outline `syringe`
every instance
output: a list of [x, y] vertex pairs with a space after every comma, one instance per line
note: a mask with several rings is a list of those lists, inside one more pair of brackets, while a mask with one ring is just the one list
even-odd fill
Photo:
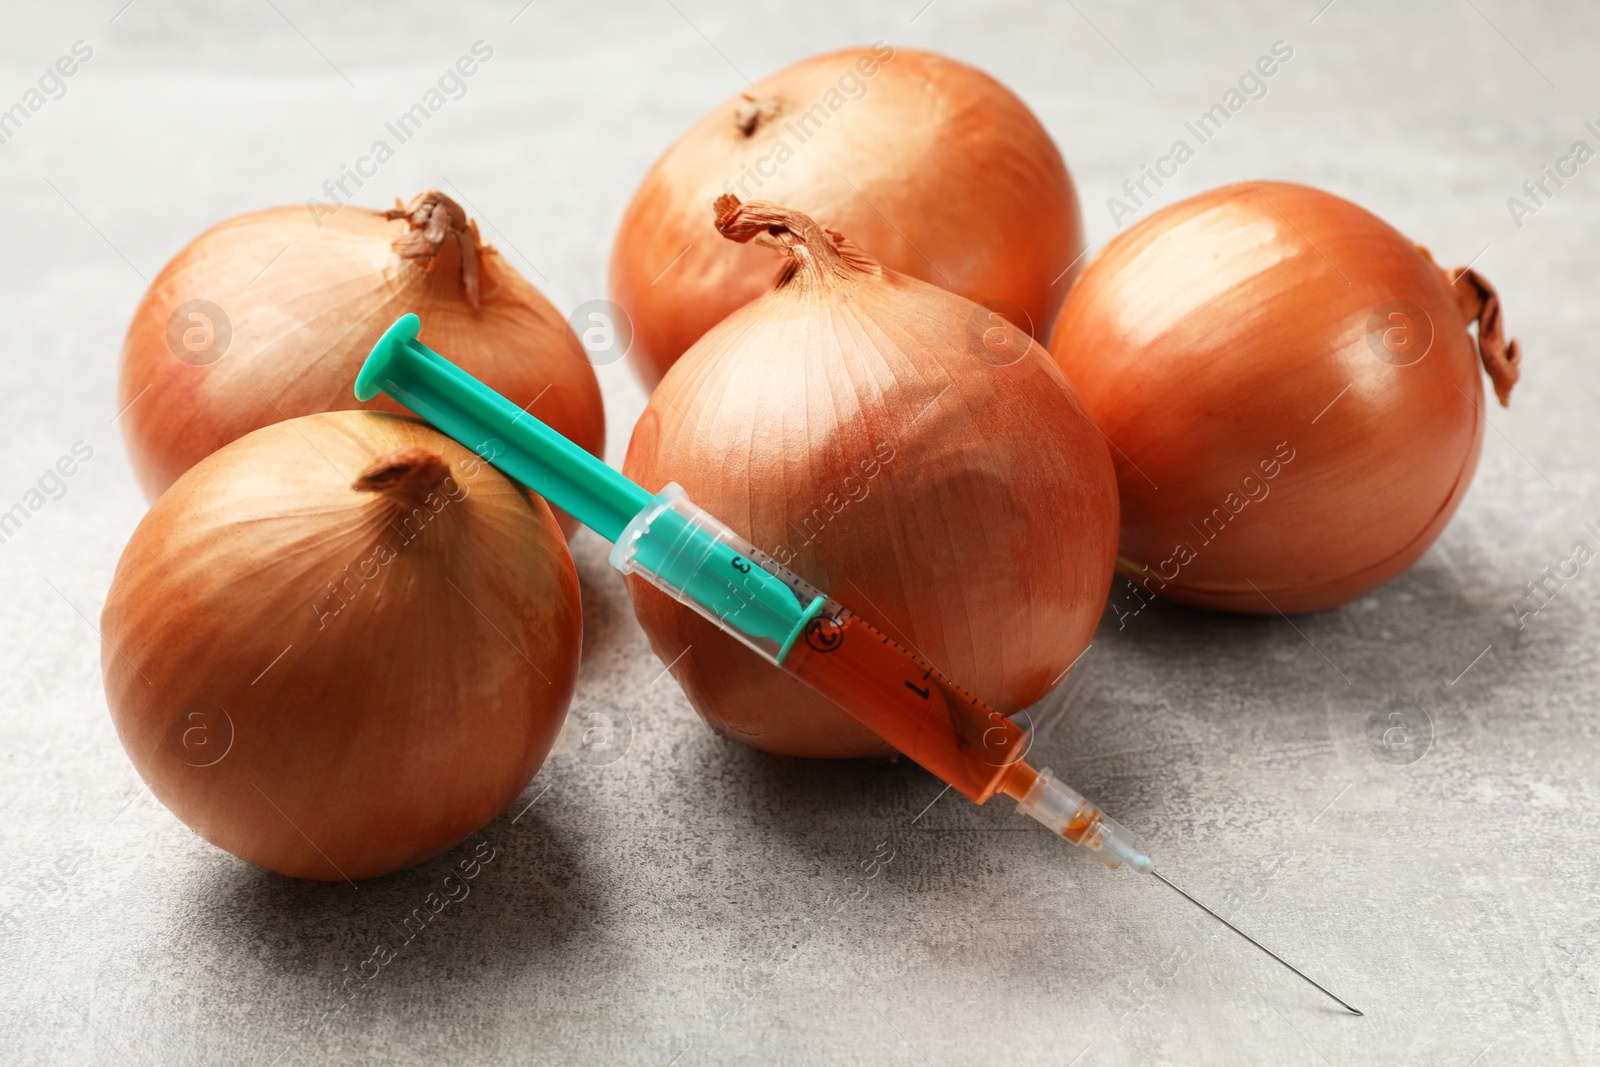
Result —
[[1154, 876], [1353, 1013], [1362, 1014], [1159, 874], [1132, 834], [1051, 773], [1025, 762], [1029, 733], [947, 677], [914, 651], [897, 643], [690, 501], [681, 488], [671, 483], [654, 496], [418, 341], [419, 317], [409, 313], [392, 324], [372, 350], [357, 378], [355, 393], [364, 402], [383, 392], [614, 544], [609, 560], [623, 574], [636, 574], [738, 639], [774, 665], [806, 683], [899, 751], [980, 805], [999, 792], [1015, 800], [1020, 811], [1114, 868], [1124, 866]]

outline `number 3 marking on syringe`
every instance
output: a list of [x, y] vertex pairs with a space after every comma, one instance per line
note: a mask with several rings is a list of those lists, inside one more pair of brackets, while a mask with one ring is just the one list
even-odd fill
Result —
[[749, 574], [752, 568], [751, 562], [740, 557], [736, 556], [730, 561], [733, 569], [742, 574]]

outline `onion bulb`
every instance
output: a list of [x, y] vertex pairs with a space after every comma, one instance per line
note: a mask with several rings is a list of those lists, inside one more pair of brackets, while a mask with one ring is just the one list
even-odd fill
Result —
[[719, 194], [784, 203], [847, 235], [884, 265], [996, 308], [1025, 330], [1045, 339], [1083, 243], [1078, 198], [1064, 162], [1048, 133], [1020, 99], [988, 75], [944, 56], [881, 45], [813, 57], [772, 75], [715, 108], [668, 149], [647, 175], [626, 210], [614, 244], [610, 269], [611, 298], [632, 318], [631, 362], [647, 386], [653, 388], [673, 362], [710, 327], [771, 288], [774, 264], [762, 251], [720, 241], [709, 225], [710, 207]]
[[104, 681], [121, 744], [156, 797], [203, 838], [252, 863], [287, 875], [315, 879], [356, 879], [384, 874], [431, 857], [486, 823], [522, 791], [554, 742], [576, 682], [582, 613], [574, 565], [550, 510], [458, 444], [413, 419], [371, 412], [335, 412], [278, 423], [246, 435], [188, 470], [146, 514], [120, 560], [102, 617]]
[[1118, 567], [1140, 602], [1155, 594], [1192, 605], [1244, 612], [1306, 612], [1350, 601], [1409, 568], [1437, 538], [1465, 494], [1478, 460], [1485, 423], [1480, 368], [1486, 370], [1503, 405], [1518, 375], [1519, 351], [1503, 339], [1498, 296], [1472, 269], [1441, 270], [1426, 252], [1369, 212], [1326, 192], [1293, 184], [1249, 182], [1207, 192], [1166, 208], [1117, 237], [1101, 251], [1065, 300], [1050, 348], [1111, 443], [1123, 508]]
[[351, 386], [373, 344], [396, 318], [409, 311], [421, 314], [435, 343], [460, 366], [532, 413], [597, 456], [604, 450], [604, 422], [598, 383], [580, 344], [560, 313], [492, 247], [482, 242], [476, 225], [449, 196], [430, 190], [403, 207], [383, 212], [352, 207], [318, 215], [304, 207], [287, 206], [240, 215], [202, 233], [165, 266], [147, 291], [129, 327], [123, 351], [118, 403], [124, 435], [140, 485], [152, 501], [194, 463], [254, 429], [300, 415], [361, 407], [403, 411], [386, 395], [361, 406]]
[[[731, 241], [759, 243], [780, 252], [785, 264], [773, 289], [710, 330], [665, 376], [635, 427], [623, 470], [651, 491], [675, 480], [693, 501], [1007, 714], [1046, 694], [1084, 650], [1102, 612], [1114, 562], [1117, 516], [1114, 475], [1103, 439], [1044, 350], [1010, 322], [953, 293], [890, 270], [798, 211], [725, 197], [718, 201], [717, 229]], [[661, 661], [669, 664], [692, 704], [713, 727], [764, 750], [816, 758], [885, 755], [883, 743], [849, 716], [705, 620], [636, 578], [628, 578], [636, 614]]]

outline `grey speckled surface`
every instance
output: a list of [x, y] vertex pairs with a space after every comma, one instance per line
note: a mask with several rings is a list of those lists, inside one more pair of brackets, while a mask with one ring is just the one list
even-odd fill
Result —
[[[0, 1061], [73, 1064], [481, 1062], [1064, 1064], [1214, 1063], [1571, 1064], [1600, 1060], [1599, 713], [1600, 577], [1588, 566], [1518, 635], [1506, 605], [1600, 518], [1594, 275], [1600, 230], [1600, 169], [1593, 163], [1518, 229], [1505, 201], [1600, 119], [1600, 11], [1589, 5], [1345, 0], [1172, 9], [1152, 3], [778, 3], [642, 2], [610, 12], [570, 0], [385, 6], [384, 13], [297, 0], [212, 6], [186, 0], [96, 1], [9, 9], [0, 41], [0, 104], [9, 105], [75, 39], [91, 42], [95, 57], [0, 152], [7, 235], [0, 253], [0, 504], [15, 501], [76, 440], [94, 457], [0, 554], [0, 902], [13, 918], [0, 937]], [[1278, 38], [1293, 43], [1294, 62], [1163, 190], [1163, 201], [1246, 176], [1307, 180], [1360, 201], [1452, 263], [1472, 260], [1501, 287], [1528, 369], [1512, 410], [1494, 412], [1476, 485], [1439, 544], [1406, 576], [1347, 608], [1299, 620], [1219, 618], [1157, 604], [1121, 631], [1107, 623], [1041, 746], [1047, 760], [1139, 830], [1172, 873], [1211, 902], [1243, 899], [1240, 922], [1368, 1012], [1347, 1018], [1154, 883], [1104, 871], [1004, 812], [954, 802], [916, 768], [796, 763], [754, 754], [708, 732], [654, 661], [593, 536], [576, 544], [588, 623], [577, 714], [612, 704], [631, 716], [631, 742], [606, 766], [564, 744], [514, 808], [481, 832], [496, 854], [482, 876], [336, 1018], [319, 1020], [329, 993], [441, 879], [455, 854], [361, 887], [296, 883], [249, 868], [190, 834], [140, 787], [103, 708], [95, 620], [121, 546], [144, 510], [111, 420], [119, 338], [144, 282], [192, 233], [235, 212], [309, 197], [477, 38], [493, 42], [494, 62], [380, 173], [373, 203], [439, 183], [467, 199], [488, 233], [564, 310], [603, 293], [605, 253], [631, 187], [668, 140], [741, 81], [834, 45], [875, 40], [943, 49], [991, 70], [1027, 98], [1060, 142], [1080, 182], [1094, 245], [1113, 232], [1104, 201]], [[1432, 747], [1407, 766], [1377, 759], [1367, 724], [1399, 697], [1427, 711]], [[603, 368], [614, 461], [644, 398], [624, 367]], [[884, 841], [894, 859], [855, 901], [847, 881]]]

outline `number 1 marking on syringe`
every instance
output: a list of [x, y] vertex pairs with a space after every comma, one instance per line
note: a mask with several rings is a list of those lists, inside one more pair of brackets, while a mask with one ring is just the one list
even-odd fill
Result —
[[[928, 700], [931, 694], [931, 688], [920, 687], [907, 680], [904, 684], [923, 699]], [[922, 677], [924, 682], [930, 679], [935, 670], [930, 665], [924, 672]]]

